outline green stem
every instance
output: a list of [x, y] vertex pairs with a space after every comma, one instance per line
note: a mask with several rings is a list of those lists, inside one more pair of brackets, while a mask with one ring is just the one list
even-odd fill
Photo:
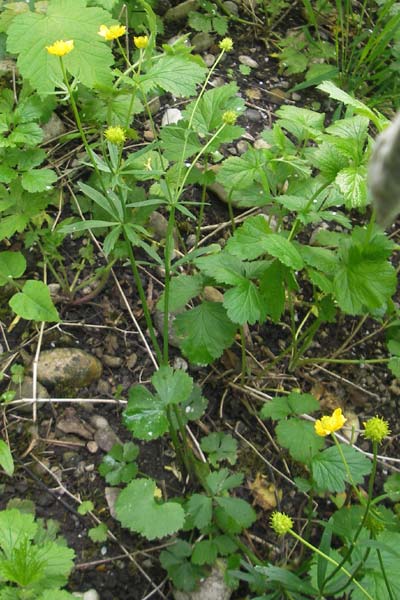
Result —
[[393, 595], [389, 581], [387, 577], [386, 571], [385, 568], [380, 549], [378, 547], [377, 549], [377, 553], [378, 559], [383, 577], [385, 584], [390, 600], [395, 600], [395, 598]]
[[[339, 563], [331, 557], [326, 554], [303, 538], [291, 529], [289, 532], [292, 536], [304, 545], [313, 552], [314, 552], [332, 564], [337, 567]], [[352, 579], [354, 583], [363, 594], [370, 600], [375, 600], [368, 592], [357, 580], [353, 578], [352, 574], [346, 569], [342, 566], [340, 569], [345, 575]]]
[[159, 363], [162, 361], [162, 353], [157, 340], [152, 320], [147, 303], [147, 301], [140, 277], [131, 243], [124, 228], [124, 236], [128, 249], [128, 255], [132, 271], [136, 285], [142, 305], [142, 307], [152, 343]]
[[308, 358], [299, 360], [298, 364], [301, 365], [309, 363], [316, 363], [350, 364], [377, 364], [388, 363], [390, 359], [389, 358], [375, 359], [336, 359], [321, 357], [316, 357], [314, 358]]
[[165, 272], [164, 305], [163, 339], [163, 360], [164, 364], [168, 364], [169, 358], [169, 306], [170, 294], [171, 272], [171, 263], [174, 244], [174, 235], [173, 237], [175, 222], [175, 205], [171, 204], [170, 208], [165, 244], [164, 266]]

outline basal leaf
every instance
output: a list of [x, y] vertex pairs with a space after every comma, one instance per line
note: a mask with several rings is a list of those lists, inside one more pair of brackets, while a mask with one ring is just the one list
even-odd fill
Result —
[[22, 513], [16, 509], [11, 509], [9, 510], [0, 511], [0, 547], [7, 557], [11, 556], [13, 549], [20, 546], [24, 541], [33, 539], [37, 530], [37, 525], [34, 521], [34, 515]]
[[252, 282], [246, 279], [244, 279], [240, 284], [226, 291], [224, 297], [223, 305], [227, 310], [227, 314], [231, 321], [242, 325], [246, 323], [253, 324], [260, 319], [261, 309], [261, 302], [260, 293], [256, 285]]
[[128, 404], [123, 414], [124, 425], [139, 439], [148, 440], [156, 439], [168, 431], [169, 426], [166, 414], [165, 407], [158, 397], [150, 393], [144, 386], [136, 385], [130, 388]]
[[308, 138], [315, 139], [323, 131], [325, 115], [308, 109], [294, 106], [284, 105], [279, 108], [277, 112], [279, 119], [278, 124], [294, 135], [300, 141]]
[[221, 184], [228, 190], [238, 190], [243, 189], [253, 184], [257, 179], [259, 170], [262, 170], [266, 164], [266, 158], [262, 150], [255, 150], [251, 148], [240, 157], [231, 157], [225, 160], [217, 175], [217, 181]]
[[260, 292], [262, 305], [261, 312], [261, 318], [265, 317], [265, 315], [269, 315], [274, 323], [278, 323], [285, 309], [285, 288], [287, 273], [288, 269], [279, 260], [273, 260], [270, 264], [264, 271], [260, 279]]
[[345, 201], [347, 207], [351, 209], [365, 207], [367, 203], [367, 168], [363, 165], [355, 167], [348, 167], [341, 170], [337, 175], [335, 181], [343, 194]]
[[197, 153], [203, 148], [197, 136], [193, 131], [189, 131], [186, 127], [182, 126], [180, 121], [180, 123], [168, 125], [162, 128], [160, 133], [161, 145], [164, 151], [165, 158], [169, 161], [176, 161], [185, 160]]
[[218, 548], [214, 541], [205, 539], [200, 541], [195, 544], [193, 551], [191, 560], [193, 564], [197, 565], [201, 565], [208, 564], [212, 565], [216, 559], [218, 555]]
[[242, 499], [233, 497], [216, 497], [215, 500], [218, 506], [215, 510], [215, 516], [218, 523], [222, 530], [231, 533], [239, 533], [244, 529], [249, 527], [256, 521], [257, 516], [251, 505]]
[[260, 417], [265, 419], [266, 418], [277, 420], [284, 418], [289, 415], [293, 415], [308, 414], [318, 410], [320, 406], [317, 400], [310, 394], [303, 394], [292, 392], [287, 396], [279, 396], [274, 398], [263, 406], [260, 412]]
[[272, 232], [266, 220], [263, 216], [259, 215], [260, 216], [251, 217], [245, 220], [244, 224], [236, 230], [234, 234], [228, 241], [226, 248], [230, 253], [243, 259], [253, 260], [264, 254], [265, 250], [263, 243], [264, 238]]
[[158, 393], [158, 398], [164, 406], [181, 403], [185, 402], [189, 397], [193, 388], [193, 380], [187, 373], [181, 370], [174, 370], [168, 366], [161, 366], [158, 371], [155, 372], [151, 379], [152, 384]]
[[183, 527], [185, 516], [183, 508], [178, 504], [174, 502], [162, 502], [158, 503], [155, 498], [156, 485], [152, 480], [146, 479], [136, 479], [129, 484], [120, 494], [116, 503], [116, 510], [117, 516], [123, 526], [128, 528], [132, 531], [139, 533], [149, 540], [161, 538], [176, 532]]
[[276, 433], [278, 441], [283, 447], [287, 448], [294, 459], [304, 464], [309, 464], [313, 456], [319, 452], [324, 446], [324, 439], [316, 435], [313, 424], [305, 420], [293, 418], [279, 422], [276, 428]]
[[57, 322], [60, 320], [57, 310], [52, 302], [48, 286], [41, 281], [29, 280], [24, 284], [23, 290], [12, 297], [9, 302], [10, 306], [15, 313], [26, 320], [53, 322]]
[[[169, 294], [169, 309], [171, 312], [175, 312], [185, 307], [186, 304], [193, 298], [201, 293], [203, 286], [203, 278], [200, 274], [190, 275], [181, 274], [171, 279]], [[163, 310], [164, 304], [164, 294], [162, 294], [157, 304], [158, 310]]]
[[238, 285], [246, 281], [244, 277], [245, 270], [242, 262], [238, 257], [230, 255], [228, 252], [219, 252], [219, 253], [199, 258], [194, 261], [197, 267], [206, 275], [213, 278], [219, 283], [224, 283], [230, 285]]
[[186, 506], [188, 514], [194, 527], [196, 527], [201, 530], [206, 527], [211, 523], [212, 515], [212, 499], [209, 497], [202, 494], [193, 494], [190, 498]]
[[191, 310], [177, 316], [174, 322], [174, 327], [176, 331], [182, 338], [180, 345], [184, 353], [192, 362], [200, 364], [208, 364], [220, 357], [224, 350], [232, 344], [237, 327], [227, 316], [225, 308], [219, 303], [209, 302], [202, 302], [200, 305]]
[[0, 285], [6, 285], [11, 279], [21, 277], [25, 271], [26, 267], [26, 261], [24, 255], [20, 252], [4, 251], [0, 253]]
[[[192, 120], [192, 126], [198, 133], [205, 134], [212, 132], [220, 126], [222, 122], [222, 116], [225, 111], [232, 110], [238, 113], [243, 110], [244, 104], [243, 100], [237, 96], [238, 88], [236, 84], [232, 82], [223, 86], [216, 87], [205, 92], [200, 101], [196, 105], [196, 111]], [[186, 118], [189, 119], [193, 112], [195, 105], [195, 101], [190, 103], [185, 112]]]
[[74, 40], [74, 50], [64, 57], [63, 61], [69, 73], [87, 87], [92, 88], [97, 84], [110, 85], [113, 79], [110, 66], [114, 63], [110, 44], [105, 42], [98, 34], [99, 26], [105, 22], [109, 25], [117, 23], [100, 7], [86, 7], [86, 0], [52, 0], [48, 5], [47, 14], [29, 11], [15, 17], [8, 30], [7, 50], [18, 55], [17, 65], [22, 76], [29, 81], [38, 92], [43, 95], [53, 92], [57, 83], [62, 81], [62, 73], [58, 57], [50, 55], [46, 50], [46, 46], [53, 44], [56, 40]]
[[14, 471], [14, 463], [10, 449], [8, 445], [4, 440], [0, 439], [0, 467], [5, 471], [7, 475], [12, 476]]
[[49, 189], [54, 182], [57, 181], [57, 175], [53, 170], [49, 169], [33, 169], [22, 173], [21, 179], [22, 187], [29, 192], [33, 193], [36, 192], [41, 192]]
[[175, 96], [182, 97], [193, 96], [196, 92], [196, 86], [202, 82], [205, 76], [206, 69], [195, 62], [182, 56], [176, 56], [164, 55], [155, 62], [146, 73], [139, 76], [139, 81], [142, 88], [146, 91], [159, 87]]
[[283, 264], [296, 270], [302, 269], [304, 265], [303, 260], [300, 255], [294, 244], [281, 235], [272, 233], [262, 238], [262, 243], [266, 252], [272, 256], [276, 257]]

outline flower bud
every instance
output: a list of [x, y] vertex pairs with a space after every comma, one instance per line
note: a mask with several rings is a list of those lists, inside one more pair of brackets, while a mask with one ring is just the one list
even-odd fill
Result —
[[279, 536], [284, 535], [290, 531], [293, 527], [293, 520], [289, 516], [282, 512], [274, 511], [271, 516], [270, 520], [270, 524], [272, 528]]
[[110, 126], [105, 130], [104, 134], [107, 140], [111, 143], [116, 145], [123, 144], [126, 139], [125, 132], [123, 128], [119, 126]]
[[224, 51], [226, 52], [230, 52], [233, 48], [233, 42], [231, 38], [227, 37], [224, 37], [219, 43], [219, 48]]
[[149, 39], [148, 41], [148, 36], [136, 36], [132, 39], [134, 39], [134, 43], [137, 49], [145, 49], [148, 45]]
[[364, 427], [364, 437], [374, 442], [381, 443], [385, 437], [391, 434], [387, 421], [380, 417], [376, 416], [368, 420], [367, 422], [363, 423]]

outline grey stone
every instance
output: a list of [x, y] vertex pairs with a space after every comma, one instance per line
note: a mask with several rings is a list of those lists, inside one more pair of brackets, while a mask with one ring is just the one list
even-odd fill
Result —
[[162, 124], [161, 122], [162, 127], [163, 127], [169, 124], [174, 124], [180, 121], [183, 117], [182, 113], [179, 109], [173, 108], [168, 108], [164, 113], [162, 119]]
[[210, 48], [214, 43], [214, 37], [207, 32], [199, 32], [192, 37], [191, 43], [194, 48], [194, 52], [200, 53], [204, 52]]
[[121, 491], [121, 489], [116, 487], [106, 487], [104, 491], [106, 500], [110, 513], [110, 514], [113, 518], [117, 518], [115, 507], [115, 505]]
[[107, 419], [100, 415], [93, 415], [90, 420], [91, 425], [96, 429], [102, 429], [109, 428], [110, 426], [107, 420]]
[[43, 351], [40, 355], [38, 363], [37, 376], [41, 383], [52, 386], [62, 384], [67, 385], [71, 385], [75, 388], [79, 388], [87, 386], [99, 379], [102, 373], [102, 367], [100, 361], [85, 351], [75, 348], [56, 348], [52, 350]]
[[61, 418], [58, 419], [56, 425], [58, 430], [66, 434], [74, 434], [84, 439], [88, 440], [92, 440], [94, 431], [92, 427], [91, 427], [81, 419], [77, 415], [73, 407], [68, 407], [64, 412]]
[[[179, 342], [180, 338], [175, 332], [173, 325], [176, 315], [171, 313], [169, 316], [169, 323], [168, 327], [169, 337], [169, 344], [175, 347], [179, 348]], [[164, 313], [157, 309], [156, 309], [154, 313], [154, 323], [156, 328], [158, 332], [162, 335], [163, 331], [164, 319]]]
[[207, 67], [211, 67], [214, 63], [216, 58], [213, 54], [207, 53], [204, 57], [204, 61]]
[[255, 60], [250, 57], [246, 55], [240, 55], [239, 58], [239, 62], [242, 64], [254, 69], [258, 68], [259, 65], [258, 64]]
[[223, 6], [232, 14], [237, 16], [239, 12], [238, 7], [236, 3], [230, 0], [227, 0], [223, 2]]
[[82, 599], [83, 600], [100, 600], [100, 596], [96, 590], [94, 589], [90, 589], [83, 594]]
[[168, 22], [185, 19], [190, 12], [195, 10], [198, 6], [198, 0], [187, 0], [170, 9], [164, 14], [164, 19]]
[[[27, 398], [28, 399], [32, 398], [33, 392], [33, 378], [27, 375], [26, 374], [21, 385], [13, 383], [10, 385], [10, 389], [16, 392], [14, 400], [19, 400], [23, 398]], [[36, 397], [45, 399], [49, 398], [49, 394], [45, 387], [39, 382], [37, 382]], [[22, 413], [32, 413], [32, 403], [21, 404], [15, 404], [15, 409]], [[37, 407], [41, 406], [45, 403], [37, 402]]]
[[225, 566], [223, 561], [217, 561], [216, 565], [213, 568], [210, 575], [201, 581], [197, 589], [192, 592], [183, 592], [178, 590], [174, 590], [173, 593], [175, 600], [229, 600], [233, 590], [226, 585], [224, 578], [224, 574]]
[[237, 143], [236, 147], [239, 154], [240, 155], [244, 154], [247, 150], [248, 148], [248, 144], [245, 140], [241, 140]]
[[260, 112], [260, 111], [253, 109], [249, 108], [251, 109], [247, 109], [244, 114], [247, 119], [252, 122], [259, 122], [262, 120], [262, 116]]
[[115, 444], [123, 444], [115, 432], [109, 427], [106, 428], [98, 429], [95, 434], [94, 437], [95, 442], [97, 443], [100, 449], [106, 452], [110, 451]]
[[123, 360], [121, 357], [104, 354], [102, 358], [102, 363], [111, 368], [119, 368], [123, 364]]
[[45, 143], [52, 139], [56, 138], [62, 135], [66, 130], [64, 124], [60, 118], [55, 112], [51, 116], [49, 121], [42, 127], [43, 133], [43, 142]]

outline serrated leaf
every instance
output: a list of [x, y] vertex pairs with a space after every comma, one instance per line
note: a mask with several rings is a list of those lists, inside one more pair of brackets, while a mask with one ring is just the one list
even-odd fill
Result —
[[203, 438], [202, 439], [200, 445], [202, 449], [208, 456], [208, 460], [213, 466], [217, 468], [219, 462], [226, 460], [232, 465], [235, 464], [237, 457], [237, 441], [229, 434], [225, 434], [222, 432], [214, 432]]
[[103, 23], [110, 25], [117, 22], [111, 19], [109, 13], [98, 7], [86, 7], [86, 0], [51, 0], [46, 14], [28, 11], [14, 18], [8, 30], [7, 50], [13, 54], [18, 54], [17, 64], [21, 74], [42, 95], [53, 92], [57, 82], [61, 82], [63, 78], [58, 56], [52, 56], [46, 51], [46, 47], [60, 40], [74, 40], [74, 50], [62, 59], [69, 73], [87, 87], [92, 88], [97, 84], [111, 85], [112, 75], [110, 67], [113, 63], [113, 59], [110, 44], [105, 43], [98, 34], [99, 26]]
[[208, 485], [210, 489], [210, 493], [214, 495], [221, 494], [242, 484], [243, 480], [243, 474], [241, 473], [230, 474], [230, 472], [227, 468], [223, 468], [216, 471], [212, 472], [208, 474], [206, 480]]
[[206, 275], [213, 278], [219, 283], [223, 283], [231, 285], [237, 285], [246, 281], [244, 277], [245, 270], [242, 262], [238, 257], [233, 256], [226, 252], [218, 252], [220, 253], [199, 258], [194, 261], [197, 267]]
[[358, 114], [364, 115], [372, 121], [375, 125], [379, 124], [379, 119], [377, 114], [373, 111], [365, 104], [344, 91], [337, 86], [331, 81], [325, 81], [316, 87], [326, 93], [332, 98], [346, 105], [355, 108]]
[[[349, 482], [346, 469], [341, 454], [335, 445], [314, 456], [311, 462], [312, 475], [316, 486], [319, 491], [325, 491], [341, 493], [345, 491], [345, 483]], [[362, 454], [350, 446], [345, 444], [340, 444], [341, 449], [344, 456], [354, 484], [362, 483], [364, 477], [370, 473], [371, 469], [371, 461]]]
[[146, 92], [157, 87], [178, 97], [187, 97], [196, 94], [196, 86], [202, 82], [205, 76], [206, 69], [195, 62], [182, 56], [174, 56], [164, 55], [156, 61], [146, 73], [139, 76], [140, 85]]
[[210, 565], [214, 563], [217, 557], [218, 553], [218, 548], [213, 540], [202, 540], [196, 543], [194, 547], [191, 560], [193, 564], [199, 565], [210, 564]]
[[393, 375], [397, 378], [400, 379], [400, 357], [395, 356], [397, 357], [391, 357], [389, 361], [388, 366]]
[[38, 597], [38, 600], [74, 600], [76, 597], [66, 591], [53, 589], [54, 590], [48, 590], [46, 591]]
[[169, 425], [164, 405], [160, 401], [157, 397], [150, 393], [144, 386], [136, 385], [130, 389], [129, 396], [128, 405], [123, 414], [123, 420], [126, 427], [139, 439], [148, 440], [156, 439], [168, 431]]
[[227, 311], [228, 316], [232, 322], [242, 325], [246, 323], [253, 324], [259, 320], [260, 320], [261, 308], [261, 300], [260, 293], [256, 285], [252, 282], [246, 279], [238, 285], [230, 289], [225, 292], [223, 304]]
[[[176, 312], [182, 308], [193, 298], [201, 293], [203, 286], [203, 280], [202, 276], [198, 274], [194, 275], [187, 275], [183, 274], [171, 279], [169, 294], [169, 308], [170, 312]], [[163, 310], [164, 302], [164, 294], [162, 294], [157, 304], [158, 310]]]
[[215, 515], [218, 523], [224, 531], [231, 533], [239, 533], [244, 529], [250, 527], [255, 521], [257, 517], [256, 513], [249, 503], [239, 498], [229, 497], [216, 497], [215, 500], [218, 506], [215, 510]]
[[364, 208], [367, 204], [367, 168], [363, 165], [356, 167], [348, 167], [341, 170], [337, 175], [335, 181], [339, 188], [343, 194], [347, 208], [355, 208]]
[[185, 111], [185, 117], [189, 120], [193, 113], [194, 108], [196, 105], [196, 110], [192, 120], [192, 128], [199, 133], [204, 135], [209, 133], [221, 126], [223, 113], [228, 110], [232, 110], [238, 113], [243, 110], [244, 104], [243, 100], [237, 96], [238, 88], [235, 83], [230, 83], [223, 86], [216, 87], [205, 92], [199, 102], [191, 102]]
[[319, 409], [320, 406], [317, 400], [310, 394], [304, 394], [292, 392], [287, 396], [279, 396], [274, 398], [263, 406], [260, 412], [260, 417], [264, 419], [269, 418], [275, 420], [279, 420], [291, 415], [309, 414]]
[[101, 543], [106, 541], [108, 536], [107, 531], [108, 531], [107, 526], [105, 523], [101, 523], [95, 527], [89, 529], [88, 531], [88, 535], [93, 542], [97, 543]]
[[167, 160], [175, 162], [175, 161], [186, 160], [201, 150], [202, 146], [196, 134], [180, 124], [182, 123], [177, 123], [166, 126], [162, 128], [160, 133], [161, 145], [164, 151], [164, 155]]
[[12, 476], [14, 472], [14, 463], [10, 449], [6, 442], [0, 438], [0, 467], [5, 471], [7, 475]]
[[183, 527], [185, 516], [183, 508], [178, 504], [174, 502], [165, 502], [158, 504], [154, 497], [156, 486], [154, 482], [148, 479], [138, 479], [131, 482], [120, 494], [116, 503], [116, 514], [122, 525], [133, 531], [141, 534], [149, 540], [161, 538], [176, 532]]
[[41, 192], [49, 189], [53, 183], [57, 182], [57, 175], [53, 170], [49, 169], [32, 169], [23, 173], [22, 174], [21, 179], [22, 187], [27, 191], [33, 193], [37, 192]]
[[193, 380], [187, 373], [181, 370], [175, 370], [168, 366], [161, 366], [158, 371], [155, 372], [151, 379], [152, 384], [158, 393], [158, 397], [164, 406], [182, 403], [188, 399], [193, 389]]
[[209, 497], [202, 494], [193, 494], [189, 500], [187, 504], [187, 512], [190, 517], [194, 527], [196, 527], [201, 530], [206, 527], [211, 523], [212, 515], [212, 499]]
[[245, 220], [244, 224], [236, 230], [233, 236], [228, 240], [226, 248], [228, 252], [243, 259], [254, 260], [265, 253], [265, 249], [263, 245], [263, 240], [271, 231], [266, 219], [260, 215], [255, 217], [251, 217]]
[[37, 530], [37, 525], [34, 521], [34, 516], [31, 514], [22, 513], [16, 509], [12, 509], [8, 510], [0, 511], [0, 547], [7, 557], [11, 556], [13, 549], [20, 546], [24, 541], [33, 539]]
[[274, 323], [278, 323], [285, 309], [285, 286], [287, 274], [287, 269], [279, 260], [273, 260], [270, 264], [264, 271], [260, 278], [260, 292], [262, 304], [262, 318], [265, 314], [269, 315]]
[[89, 512], [94, 510], [94, 505], [92, 501], [88, 500], [87, 501], [83, 501], [79, 506], [77, 510], [77, 512], [81, 515], [85, 515]]
[[11, 279], [21, 277], [25, 271], [26, 267], [26, 262], [25, 258], [21, 252], [5, 251], [0, 253], [0, 285], [6, 285]]
[[191, 555], [192, 551], [191, 545], [187, 542], [182, 540], [177, 540], [176, 543], [169, 547], [167, 550], [163, 550], [160, 555], [160, 561], [162, 566], [168, 573], [168, 575], [177, 588], [186, 592], [190, 592], [195, 590], [198, 584], [200, 578], [203, 574], [201, 567], [192, 564], [188, 559]]
[[54, 322], [58, 322], [60, 318], [51, 298], [48, 286], [41, 281], [29, 280], [23, 285], [22, 292], [19, 292], [10, 299], [9, 304], [13, 311], [19, 316], [27, 320]]
[[308, 138], [315, 139], [322, 131], [324, 127], [324, 123], [325, 115], [308, 109], [294, 106], [285, 105], [280, 107], [276, 113], [279, 118], [278, 124], [294, 135], [297, 139], [301, 141]]
[[182, 338], [180, 342], [180, 346], [183, 352], [192, 362], [200, 364], [208, 364], [220, 357], [225, 348], [229, 347], [233, 342], [237, 327], [227, 316], [225, 308], [220, 303], [210, 302], [202, 302], [200, 305], [191, 310], [177, 316], [174, 322], [174, 327], [176, 331]]
[[238, 190], [243, 189], [251, 185], [258, 180], [260, 170], [262, 171], [266, 164], [267, 160], [262, 150], [255, 150], [251, 148], [240, 157], [231, 157], [225, 160], [217, 175], [217, 182], [224, 186], [228, 190]]
[[295, 418], [292, 418], [287, 420], [279, 422], [275, 430], [279, 444], [288, 449], [292, 457], [296, 460], [304, 464], [309, 464], [313, 456], [317, 454], [324, 446], [324, 439], [316, 435], [313, 424], [307, 421]]

